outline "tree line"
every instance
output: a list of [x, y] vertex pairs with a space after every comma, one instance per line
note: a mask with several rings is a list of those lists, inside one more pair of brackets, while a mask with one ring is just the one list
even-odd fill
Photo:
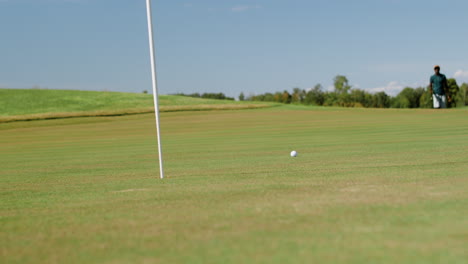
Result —
[[235, 100], [235, 99], [231, 97], [227, 97], [225, 94], [221, 93], [202, 93], [204, 94], [196, 93], [188, 94], [180, 93], [175, 94], [175, 95], [191, 97], [198, 98], [212, 99], [229, 100]]
[[[416, 88], [408, 87], [404, 88], [399, 94], [393, 97], [383, 92], [371, 93], [361, 89], [356, 89], [351, 86], [346, 76], [338, 75], [334, 79], [334, 91], [325, 91], [320, 84], [315, 85], [312, 89], [306, 90], [298, 88], [293, 88], [292, 92], [287, 91], [246, 96], [242, 92], [239, 96], [239, 100], [244, 101], [262, 101], [275, 102], [287, 104], [298, 104], [322, 106], [359, 107], [374, 108], [432, 108], [432, 95], [428, 87], [425, 88], [421, 87]], [[464, 83], [459, 87], [455, 79], [452, 78], [448, 80], [448, 107], [458, 107], [468, 105], [468, 84]]]

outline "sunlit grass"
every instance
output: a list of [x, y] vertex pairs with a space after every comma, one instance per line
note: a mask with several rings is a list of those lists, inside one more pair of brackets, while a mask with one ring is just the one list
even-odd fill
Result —
[[[66, 90], [24, 89], [0, 89], [0, 122], [23, 121], [30, 120], [51, 119], [77, 117], [108, 116], [112, 116], [133, 114], [150, 113], [154, 111], [152, 95], [148, 94], [127, 93]], [[173, 111], [188, 111], [221, 110], [248, 109], [270, 107], [276, 104], [256, 102], [240, 102], [224, 100], [203, 99], [180, 96], [166, 95], [159, 96], [160, 111], [164, 112]]]
[[[387, 110], [328, 108], [311, 108], [286, 106], [266, 109], [233, 111], [181, 112], [162, 112], [161, 117], [166, 180], [159, 180], [158, 175], [154, 116], [150, 114], [117, 117], [83, 118], [8, 123], [0, 124], [0, 211], [0, 263], [466, 263], [468, 188], [468, 127], [467, 110]], [[298, 158], [291, 158], [288, 153], [293, 149], [299, 152]]]

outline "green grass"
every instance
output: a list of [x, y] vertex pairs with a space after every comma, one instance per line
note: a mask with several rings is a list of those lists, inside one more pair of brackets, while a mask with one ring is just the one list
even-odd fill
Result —
[[[287, 106], [264, 109], [233, 111], [169, 112], [161, 114], [166, 179], [159, 180], [158, 175], [154, 117], [150, 114], [117, 117], [83, 118], [8, 123], [0, 124], [0, 225], [0, 263], [412, 263], [467, 263], [468, 225], [468, 136], [468, 109], [439, 111], [420, 110], [313, 108]], [[296, 159], [288, 156], [293, 148], [300, 154]]]
[[[27, 120], [50, 119], [72, 117], [95, 116], [106, 116], [142, 113], [149, 113], [154, 111], [153, 104], [153, 97], [149, 94], [144, 94], [113, 92], [80, 91], [72, 90], [23, 89], [22, 89], [0, 89], [0, 122], [23, 121]], [[244, 109], [270, 107], [277, 104], [254, 102], [242, 102], [184, 97], [184, 96], [163, 95], [159, 97], [160, 109], [162, 111], [213, 110], [234, 109]]]
[[7, 116], [49, 113], [72, 112], [124, 109], [135, 108], [144, 108], [152, 106], [152, 96], [147, 94], [126, 93], [65, 90], [28, 89], [0, 89], [0, 115]]

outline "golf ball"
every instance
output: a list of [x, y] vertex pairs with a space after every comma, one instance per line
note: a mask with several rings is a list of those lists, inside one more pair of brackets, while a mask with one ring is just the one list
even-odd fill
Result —
[[296, 157], [297, 155], [297, 153], [294, 149], [293, 152], [292, 150], [290, 154], [291, 156], [292, 157]]

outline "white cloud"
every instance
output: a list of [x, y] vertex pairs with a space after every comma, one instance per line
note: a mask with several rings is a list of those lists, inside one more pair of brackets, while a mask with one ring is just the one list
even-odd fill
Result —
[[467, 79], [468, 79], [468, 70], [464, 71], [465, 70], [459, 70], [455, 72], [454, 77], [454, 78]]
[[394, 96], [399, 95], [397, 94], [406, 87], [418, 88], [419, 87], [425, 87], [429, 84], [423, 81], [415, 82], [410, 84], [406, 83], [402, 83], [397, 81], [390, 81], [386, 86], [376, 87], [375, 88], [367, 89], [368, 91], [373, 93], [382, 92], [382, 91], [389, 95]]
[[262, 7], [259, 5], [238, 5], [240, 6], [235, 6], [231, 8], [231, 11], [236, 12], [241, 12], [253, 9], [259, 9]]
[[375, 93], [384, 91], [382, 92], [384, 92], [389, 95], [395, 96], [396, 95], [404, 88], [404, 85], [396, 81], [392, 81], [385, 86], [373, 88], [369, 89], [369, 91]]

